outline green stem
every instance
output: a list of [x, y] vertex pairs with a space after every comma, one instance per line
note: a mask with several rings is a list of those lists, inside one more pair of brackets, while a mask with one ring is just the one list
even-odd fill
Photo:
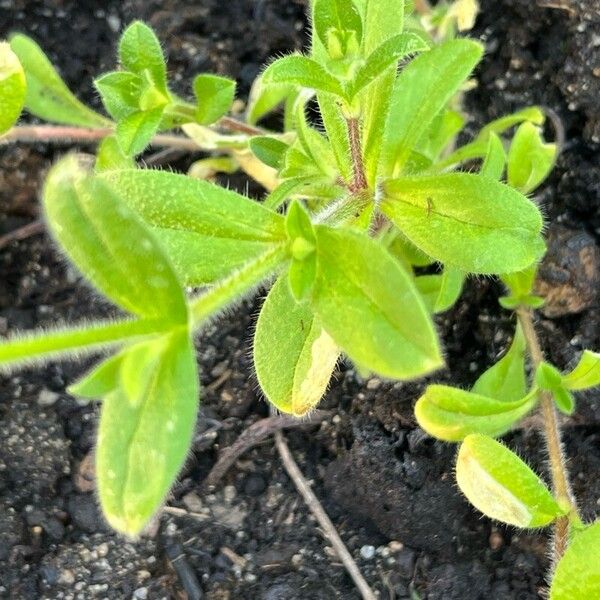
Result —
[[105, 346], [122, 342], [133, 337], [146, 336], [161, 330], [161, 324], [154, 320], [142, 320], [92, 323], [78, 328], [66, 329], [31, 334], [7, 340], [0, 343], [0, 369], [15, 366], [20, 363], [49, 358], [72, 352], [91, 352]]
[[[543, 419], [543, 431], [547, 448], [554, 495], [561, 506], [569, 507], [569, 514], [556, 520], [553, 547], [553, 561], [555, 566], [567, 549], [570, 521], [579, 521], [578, 510], [570, 486], [565, 458], [561, 442], [560, 428], [554, 403], [551, 393], [543, 390], [540, 394], [540, 408]], [[533, 319], [533, 311], [528, 307], [522, 306], [517, 309], [517, 316], [522, 328], [527, 344], [534, 372], [544, 360], [544, 355], [539, 342]]]
[[251, 261], [195, 299], [190, 304], [190, 310], [192, 321], [192, 327], [196, 328], [216, 313], [234, 302], [250, 290], [262, 282], [275, 272], [278, 268], [288, 257], [287, 245], [279, 245]]

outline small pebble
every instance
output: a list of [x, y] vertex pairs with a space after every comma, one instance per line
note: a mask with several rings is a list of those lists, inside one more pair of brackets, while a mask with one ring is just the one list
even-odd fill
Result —
[[140, 587], [135, 590], [133, 594], [133, 599], [136, 600], [146, 600], [148, 597], [148, 588], [144, 587]]
[[361, 557], [366, 560], [371, 560], [375, 555], [375, 547], [371, 545], [365, 545], [361, 547], [360, 552]]
[[45, 388], [43, 388], [40, 392], [38, 396], [37, 402], [39, 406], [50, 406], [54, 405], [60, 396], [59, 394], [51, 391]]

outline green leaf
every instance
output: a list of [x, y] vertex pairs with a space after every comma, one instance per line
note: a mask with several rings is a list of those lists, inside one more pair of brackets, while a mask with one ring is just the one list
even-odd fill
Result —
[[550, 591], [550, 600], [589, 600], [600, 597], [600, 521], [597, 521], [580, 531], [575, 531], [565, 553], [559, 562], [555, 570]]
[[253, 356], [259, 383], [267, 399], [281, 411], [298, 416], [302, 416], [315, 407], [325, 392], [339, 356], [339, 350], [329, 335], [325, 332], [307, 304], [298, 304], [291, 295], [285, 276], [279, 278], [270, 291], [263, 305], [258, 320], [254, 339]]
[[600, 385], [600, 354], [588, 350], [584, 350], [576, 367], [566, 375], [562, 376], [561, 383], [563, 387], [569, 390], [576, 391], [587, 389]]
[[5, 42], [0, 42], [0, 104], [2, 107], [0, 114], [0, 135], [6, 132], [15, 124], [19, 117], [25, 101], [26, 95], [26, 80], [24, 71], [17, 56], [11, 49], [10, 45]]
[[364, 12], [364, 26], [363, 45], [366, 56], [371, 53], [378, 47], [389, 39], [402, 32], [404, 16], [404, 8], [405, 0], [387, 0], [385, 3], [380, 0], [366, 0]]
[[246, 118], [249, 124], [254, 125], [261, 119], [276, 108], [290, 96], [295, 95], [295, 85], [282, 86], [284, 85], [265, 85], [262, 76], [256, 79], [252, 85], [249, 96]]
[[487, 152], [480, 170], [480, 175], [496, 180], [501, 180], [505, 168], [507, 157], [502, 142], [498, 136], [492, 132], [489, 138]]
[[457, 458], [456, 473], [458, 485], [469, 501], [479, 510], [490, 518], [522, 528], [534, 528], [548, 525], [564, 513], [542, 480], [517, 456], [501, 443], [483, 435], [474, 434], [467, 437], [462, 444]]
[[426, 156], [429, 160], [434, 161], [438, 159], [440, 154], [452, 143], [465, 124], [465, 119], [457, 110], [447, 109], [439, 113], [435, 118], [425, 135], [421, 138], [417, 147], [420, 153]]
[[314, 229], [308, 214], [300, 202], [294, 200], [291, 205], [286, 216], [286, 229], [290, 242], [290, 248], [292, 259], [288, 276], [291, 291], [294, 298], [298, 301], [306, 299], [311, 293], [316, 276], [317, 260], [315, 249], [317, 244]]
[[236, 87], [236, 82], [228, 78], [218, 76], [209, 74], [201, 74], [196, 77], [193, 84], [194, 92], [197, 99], [196, 116], [196, 121], [201, 124], [206, 125], [212, 124], [216, 122], [229, 111], [234, 100]]
[[238, 269], [248, 261], [263, 254], [275, 243], [286, 240], [286, 236], [283, 217], [244, 196], [211, 183], [172, 173], [150, 170], [105, 172], [102, 177], [126, 204], [144, 220], [158, 240], [174, 266], [181, 280], [187, 285], [199, 285], [213, 282]]
[[107, 112], [116, 120], [122, 119], [139, 110], [139, 102], [144, 86], [144, 82], [143, 78], [136, 74], [128, 72], [116, 71], [103, 75], [95, 80], [94, 84], [100, 95]]
[[131, 114], [118, 122], [116, 130], [116, 138], [123, 153], [128, 156], [134, 156], [142, 153], [149, 144], [159, 128], [163, 113], [163, 108], [159, 107], [148, 111], [139, 111]]
[[372, 53], [368, 57], [364, 63], [357, 71], [350, 85], [347, 95], [351, 98], [378, 78], [392, 66], [396, 66], [399, 61], [409, 55], [419, 52], [428, 50], [429, 46], [420, 35], [408, 32], [399, 34], [387, 40]]
[[542, 125], [545, 120], [544, 112], [538, 106], [532, 106], [494, 120], [489, 123], [481, 129], [476, 139], [486, 141], [491, 133], [501, 134], [510, 128], [523, 122], [528, 121], [536, 125]]
[[452, 307], [456, 302], [461, 294], [466, 273], [450, 267], [444, 269], [443, 274], [426, 275], [420, 276], [415, 279], [416, 287], [422, 295], [425, 302], [431, 312], [438, 313], [444, 312]]
[[477, 380], [472, 389], [473, 393], [485, 396], [502, 401], [516, 401], [524, 397], [527, 392], [527, 384], [525, 368], [526, 342], [521, 327], [517, 325], [513, 340], [506, 354], [494, 365], [483, 373]]
[[515, 401], [499, 400], [471, 392], [443, 385], [430, 385], [415, 404], [415, 416], [420, 426], [432, 436], [448, 441], [459, 441], [472, 433], [480, 433], [496, 437], [505, 433], [535, 406], [537, 399], [536, 394], [530, 394], [525, 397]]
[[293, 84], [343, 97], [345, 92], [340, 81], [333, 76], [322, 66], [314, 60], [305, 56], [297, 55], [290, 55], [279, 59], [269, 65], [262, 75], [263, 84]]
[[97, 173], [110, 170], [131, 169], [137, 168], [135, 162], [131, 157], [125, 155], [121, 150], [115, 136], [108, 136], [102, 140], [98, 146], [95, 167]]
[[537, 368], [535, 376], [536, 382], [539, 387], [544, 390], [552, 390], [561, 386], [561, 374], [554, 366], [546, 362], [542, 362]]
[[553, 167], [557, 156], [557, 144], [548, 144], [543, 141], [540, 128], [526, 121], [519, 126], [513, 138], [508, 154], [507, 178], [509, 184], [526, 194], [538, 187], [547, 176]]
[[104, 294], [118, 305], [139, 316], [161, 320], [166, 324], [187, 323], [187, 310], [185, 297], [175, 274], [161, 247], [135, 213], [102, 181], [87, 175], [75, 156], [69, 156], [56, 165], [48, 175], [43, 196], [43, 202], [49, 226], [53, 234], [82, 273]]
[[353, 361], [383, 376], [402, 379], [412, 378], [439, 368], [443, 363], [436, 334], [427, 310], [410, 277], [382, 246], [367, 236], [349, 230], [333, 229], [321, 225], [315, 227], [317, 242], [317, 273], [311, 301], [312, 308], [319, 317], [324, 328]]
[[436, 176], [417, 176], [387, 181], [384, 185], [383, 211], [406, 236], [425, 253], [446, 264], [474, 273], [504, 273], [524, 269], [541, 256], [544, 250], [544, 245], [540, 235], [542, 228], [542, 218], [537, 207], [517, 191], [497, 181], [467, 173], [452, 173]]
[[143, 77], [148, 72], [152, 81], [160, 91], [167, 94], [167, 79], [165, 59], [159, 41], [151, 28], [140, 21], [134, 21], [124, 31], [120, 40], [118, 53], [121, 65], [125, 69]]
[[21, 34], [17, 34], [11, 38], [10, 45], [13, 52], [17, 55], [26, 75], [27, 89], [25, 106], [30, 113], [47, 121], [85, 127], [104, 127], [112, 125], [110, 121], [82, 104], [70, 91], [41, 49], [33, 40]]
[[434, 260], [423, 252], [402, 234], [401, 232], [394, 228], [391, 234], [392, 238], [390, 243], [386, 245], [390, 254], [399, 260], [404, 264], [408, 266], [426, 267], [434, 263]]
[[483, 48], [479, 43], [464, 39], [456, 39], [445, 42], [422, 54], [412, 61], [402, 70], [395, 83], [389, 112], [385, 128], [386, 132], [382, 150], [382, 158], [384, 165], [381, 176], [388, 177], [401, 171], [411, 152], [423, 136], [436, 116], [446, 105], [469, 75], [482, 56]]
[[163, 502], [186, 458], [195, 426], [199, 393], [194, 350], [186, 330], [184, 329], [150, 342], [131, 347], [123, 357], [120, 369], [120, 386], [106, 396], [102, 405], [96, 453], [96, 469], [100, 502], [105, 516], [110, 525], [119, 531], [132, 536], [139, 534]]
[[119, 376], [123, 358], [127, 351], [124, 351], [108, 358], [104, 360], [81, 378], [67, 388], [68, 393], [72, 395], [94, 400], [100, 400], [113, 391], [119, 386]]
[[313, 28], [324, 46], [328, 47], [330, 43], [330, 35], [332, 31], [341, 33], [355, 31], [357, 40], [360, 40], [362, 33], [362, 25], [361, 18], [352, 0], [314, 0], [313, 17]]
[[569, 391], [562, 387], [558, 387], [553, 389], [551, 393], [557, 407], [561, 412], [567, 415], [572, 415], [575, 409], [575, 400], [573, 396]]
[[255, 136], [250, 139], [249, 146], [254, 155], [265, 164], [275, 169], [279, 169], [283, 163], [284, 158], [289, 146], [278, 138], [270, 136]]

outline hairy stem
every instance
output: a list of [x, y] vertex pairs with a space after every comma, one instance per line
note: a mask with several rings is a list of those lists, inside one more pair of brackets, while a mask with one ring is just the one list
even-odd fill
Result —
[[346, 118], [353, 171], [353, 180], [350, 187], [352, 192], [356, 193], [366, 189], [368, 186], [364, 168], [364, 164], [362, 152], [362, 146], [360, 130], [360, 123], [358, 118], [354, 117]]
[[[543, 429], [548, 455], [554, 495], [560, 504], [569, 507], [572, 515], [577, 515], [577, 507], [570, 487], [566, 462], [561, 442], [561, 434], [553, 399], [551, 393], [547, 391], [540, 391], [540, 406], [543, 419]], [[535, 328], [533, 317], [533, 311], [528, 307], [521, 306], [517, 310], [517, 316], [521, 325], [527, 344], [533, 367], [536, 369], [545, 360]], [[569, 515], [556, 519], [553, 544], [553, 559], [555, 566], [566, 550], [568, 542]]]
[[197, 327], [220, 310], [225, 308], [237, 300], [250, 290], [257, 286], [274, 273], [286, 259], [288, 255], [287, 246], [282, 244], [277, 246], [251, 261], [229, 276], [216, 284], [191, 302], [190, 307], [192, 322], [192, 327]]
[[151, 335], [164, 328], [164, 324], [153, 320], [140, 319], [109, 322], [90, 323], [77, 328], [73, 328], [44, 331], [8, 339], [0, 342], [0, 370], [36, 360], [42, 360], [70, 353], [92, 352], [108, 345], [117, 344], [134, 337]]

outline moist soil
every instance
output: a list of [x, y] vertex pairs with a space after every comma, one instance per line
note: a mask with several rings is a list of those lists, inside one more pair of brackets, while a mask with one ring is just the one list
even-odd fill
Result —
[[[285, 472], [270, 439], [243, 455], [212, 493], [203, 492], [202, 483], [220, 452], [252, 424], [269, 414], [258, 390], [250, 358], [251, 336], [260, 298], [250, 299], [202, 333], [197, 345], [203, 385], [201, 415], [192, 453], [167, 504], [180, 510], [163, 515], [140, 540], [127, 540], [109, 531], [97, 509], [91, 464], [98, 407], [78, 404], [64, 389], [93, 362], [60, 362], [0, 377], [0, 597], [29, 600], [64, 598], [313, 600], [360, 597]], [[321, 425], [286, 434], [291, 450], [373, 589], [384, 599], [532, 599], [542, 597], [548, 564], [546, 531], [518, 532], [481, 518], [460, 495], [452, 478], [455, 447], [432, 440], [415, 425], [411, 407], [426, 383], [392, 383], [360, 377], [349, 364], [341, 363], [321, 408], [332, 412]], [[476, 73], [477, 84], [465, 104], [471, 118], [465, 137], [472, 136], [482, 122], [527, 105], [540, 104], [554, 111], [547, 135], [559, 135], [563, 148], [554, 173], [535, 198], [547, 217], [550, 248], [538, 285], [552, 300], [538, 324], [547, 355], [560, 367], [572, 366], [582, 348], [600, 348], [598, 293], [600, 214], [600, 6], [596, 0], [487, 0], [472, 34], [486, 43], [487, 53]], [[40, 41], [73, 89], [86, 101], [99, 105], [90, 83], [95, 74], [113, 68], [118, 31], [132, 18], [141, 18], [155, 26], [168, 54], [171, 79], [182, 94], [196, 72], [209, 70], [237, 78], [241, 99], [264, 62], [274, 54], [300, 48], [306, 43], [304, 3], [261, 0], [46, 1], [0, 0], [0, 39], [12, 31], [24, 31]], [[115, 310], [95, 294], [68, 265], [45, 233], [0, 248], [0, 334], [113, 315]], [[511, 315], [498, 307], [499, 284], [490, 278], [472, 278], [455, 308], [437, 319], [447, 352], [447, 368], [434, 379], [467, 386], [506, 349], [513, 323]], [[3, 148], [0, 154], [0, 235], [32, 222], [39, 214], [38, 196], [45, 171], [64, 150], [39, 145]], [[600, 393], [592, 392], [579, 399], [577, 415], [566, 423], [564, 436], [574, 487], [584, 515], [592, 519], [600, 504]], [[506, 438], [536, 468], [545, 470], [543, 443], [534, 427], [526, 426]], [[195, 157], [187, 157], [167, 166], [184, 172]], [[229, 184], [246, 189], [246, 182], [234, 177]]]

